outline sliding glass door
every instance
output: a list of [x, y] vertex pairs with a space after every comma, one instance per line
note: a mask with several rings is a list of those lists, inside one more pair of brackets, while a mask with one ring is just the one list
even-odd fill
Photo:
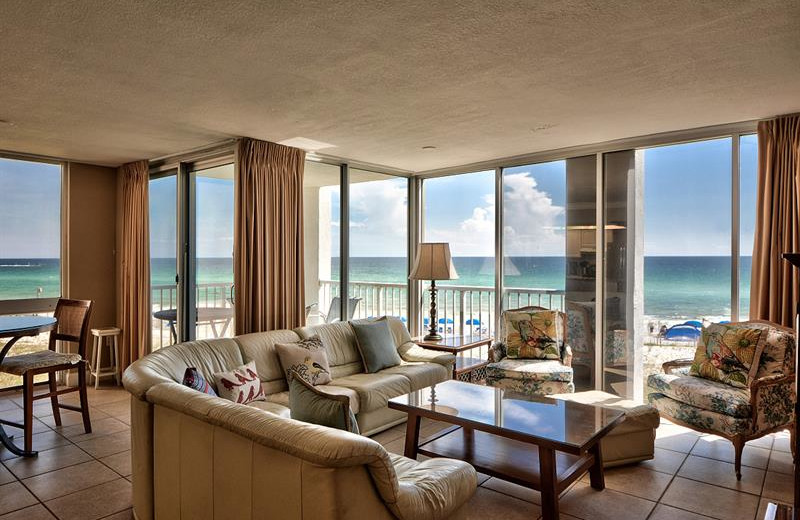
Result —
[[149, 182], [150, 254], [151, 298], [151, 315], [152, 327], [151, 346], [152, 350], [176, 343], [179, 337], [178, 316], [179, 311], [178, 258], [177, 226], [178, 174], [173, 171], [159, 176], [152, 176]]

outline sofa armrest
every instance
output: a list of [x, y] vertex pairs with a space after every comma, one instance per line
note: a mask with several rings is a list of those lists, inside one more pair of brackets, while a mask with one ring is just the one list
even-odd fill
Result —
[[672, 374], [672, 372], [680, 368], [689, 367], [693, 363], [693, 359], [677, 359], [679, 360], [674, 360], [663, 363], [662, 366], [664, 373], [668, 374]]
[[409, 362], [427, 362], [439, 364], [450, 369], [455, 362], [455, 356], [449, 353], [425, 349], [412, 342], [408, 342], [398, 347], [398, 352], [403, 360]]
[[754, 433], [764, 432], [790, 424], [793, 419], [795, 398], [794, 375], [777, 374], [757, 379], [750, 385], [751, 395], [751, 405], [753, 412], [753, 423]]
[[398, 475], [399, 490], [397, 502], [392, 510], [400, 519], [433, 520], [448, 518], [462, 505], [472, 497], [477, 487], [477, 475], [475, 469], [466, 462], [449, 459], [431, 459], [420, 462], [412, 461], [396, 455], [390, 455]]

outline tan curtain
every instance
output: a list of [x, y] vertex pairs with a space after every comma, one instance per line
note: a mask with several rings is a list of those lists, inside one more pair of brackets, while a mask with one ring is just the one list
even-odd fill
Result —
[[790, 327], [794, 325], [794, 306], [798, 296], [797, 292], [798, 276], [797, 270], [780, 257], [783, 252], [800, 251], [800, 238], [798, 200], [800, 193], [800, 116], [792, 115], [759, 122], [758, 127], [758, 182], [755, 236], [753, 252], [750, 303], [750, 319], [764, 319]]
[[150, 295], [149, 211], [148, 192], [149, 170], [147, 161], [140, 161], [122, 165], [118, 170], [118, 175], [121, 182], [120, 249], [121, 278], [119, 300], [119, 321], [122, 331], [121, 354], [121, 370], [149, 352], [151, 336]]
[[301, 150], [269, 142], [243, 138], [238, 143], [236, 163], [237, 169], [234, 244], [234, 262], [236, 334], [298, 327], [304, 324], [303, 219], [303, 180], [305, 153]]

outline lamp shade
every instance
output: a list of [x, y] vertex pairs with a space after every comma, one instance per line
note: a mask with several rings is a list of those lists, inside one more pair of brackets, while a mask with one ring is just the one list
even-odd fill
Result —
[[409, 277], [410, 279], [419, 280], [446, 280], [457, 279], [458, 275], [453, 264], [448, 243], [421, 243], [419, 245], [413, 269]]

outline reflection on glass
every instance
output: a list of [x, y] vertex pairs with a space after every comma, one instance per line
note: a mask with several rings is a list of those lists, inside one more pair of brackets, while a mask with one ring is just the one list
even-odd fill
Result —
[[408, 275], [407, 242], [408, 179], [356, 169], [350, 169], [349, 204], [350, 229], [349, 246], [349, 280], [350, 312], [355, 319], [388, 315], [407, 320], [407, 279]]
[[152, 333], [151, 348], [155, 350], [177, 342], [177, 331], [174, 320], [162, 320], [157, 317], [174, 312], [177, 318], [178, 296], [176, 278], [177, 273], [176, 244], [177, 215], [176, 204], [177, 177], [173, 174], [168, 176], [153, 178], [149, 181], [149, 199], [150, 257], [152, 321]]
[[757, 194], [758, 144], [756, 135], [749, 135], [740, 137], [740, 249], [739, 272], [739, 320], [749, 320], [750, 294], [750, 286], [752, 263], [752, 254], [754, 243], [754, 232], [756, 221]]
[[[495, 215], [494, 197], [495, 171], [486, 171], [423, 180], [424, 215], [423, 228], [423, 242], [448, 242], [459, 279], [447, 281], [437, 281], [438, 329], [442, 334], [491, 334], [494, 326], [495, 291], [494, 225]], [[420, 308], [425, 315], [430, 304], [427, 284], [423, 284], [423, 295]], [[422, 328], [428, 328], [428, 317], [421, 317]]]
[[339, 166], [306, 160], [304, 178], [304, 259], [305, 283], [306, 321], [308, 325], [336, 321], [341, 318], [339, 261], [340, 249], [339, 229], [340, 219], [340, 170]]
[[196, 339], [227, 337], [234, 336], [233, 323], [234, 310], [233, 305], [235, 296], [233, 276], [234, 189], [234, 164], [229, 164], [192, 172], [195, 184], [195, 194], [196, 294], [197, 317], [196, 322]]

